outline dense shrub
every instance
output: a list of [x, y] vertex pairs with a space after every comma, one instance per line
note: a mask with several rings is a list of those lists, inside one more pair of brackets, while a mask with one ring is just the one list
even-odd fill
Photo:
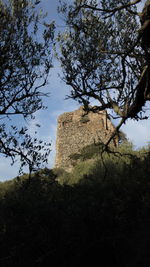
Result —
[[27, 175], [0, 184], [0, 266], [4, 267], [8, 266], [33, 266], [92, 267], [100, 266], [105, 267], [117, 266], [122, 267], [150, 267], [150, 233], [149, 229], [150, 217], [150, 154], [148, 150], [144, 149], [140, 151], [133, 151], [132, 146], [127, 143], [127, 147], [120, 147], [118, 152], [126, 155], [122, 156], [119, 154], [103, 154], [103, 162], [100, 156], [84, 160], [78, 164], [70, 174], [62, 170], [52, 170], [44, 169], [34, 174], [29, 181]]

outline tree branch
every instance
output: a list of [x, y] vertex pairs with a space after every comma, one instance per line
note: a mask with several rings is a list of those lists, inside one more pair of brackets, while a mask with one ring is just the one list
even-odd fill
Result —
[[[136, 0], [134, 1], [133, 1], [127, 4], [123, 5], [120, 6], [113, 9], [107, 9], [99, 8], [95, 6], [90, 6], [92, 5], [84, 4], [79, 6], [75, 9], [75, 13], [77, 10], [79, 13], [80, 9], [85, 8], [93, 10], [107, 13], [111, 13], [113, 14], [123, 9], [127, 9], [127, 11], [130, 12], [128, 9], [130, 7], [142, 1], [140, 0]], [[137, 12], [134, 12], [134, 14], [139, 15]]]

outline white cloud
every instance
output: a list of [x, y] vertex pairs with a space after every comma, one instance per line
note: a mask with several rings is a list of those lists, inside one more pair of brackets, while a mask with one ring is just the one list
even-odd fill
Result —
[[138, 12], [142, 12], [142, 10], [146, 1], [144, 0], [141, 1], [141, 2], [137, 4], [137, 8]]
[[132, 141], [135, 146], [138, 147], [146, 146], [150, 140], [150, 127], [149, 120], [143, 121], [135, 121], [131, 120], [127, 122], [126, 125], [123, 126], [122, 129], [126, 134], [130, 141]]

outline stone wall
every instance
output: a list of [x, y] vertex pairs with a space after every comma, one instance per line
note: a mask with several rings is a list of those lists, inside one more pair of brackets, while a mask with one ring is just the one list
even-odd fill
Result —
[[[90, 112], [86, 114], [82, 106], [79, 109], [72, 112], [68, 112], [63, 114], [58, 117], [57, 135], [56, 148], [56, 155], [55, 168], [63, 168], [69, 171], [72, 167], [71, 165], [71, 161], [69, 157], [70, 155], [75, 153], [79, 153], [82, 148], [86, 146], [95, 143], [102, 142], [106, 143], [111, 134], [115, 129], [115, 128], [111, 121], [107, 117], [106, 111], [101, 111], [96, 113]], [[117, 145], [118, 141], [116, 138], [113, 142]]]

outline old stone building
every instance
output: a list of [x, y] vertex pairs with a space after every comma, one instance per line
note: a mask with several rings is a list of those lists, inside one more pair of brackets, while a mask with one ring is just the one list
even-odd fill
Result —
[[[58, 117], [57, 133], [56, 150], [56, 155], [55, 168], [63, 168], [69, 171], [72, 167], [71, 164], [71, 160], [69, 156], [76, 153], [80, 153], [80, 150], [84, 147], [91, 144], [101, 142], [106, 143], [111, 134], [115, 130], [114, 126], [108, 117], [106, 111], [101, 111], [96, 113], [90, 112], [87, 114], [84, 110], [82, 106], [79, 109], [72, 112], [68, 112], [64, 113]], [[112, 141], [117, 145], [118, 141], [116, 138]]]

